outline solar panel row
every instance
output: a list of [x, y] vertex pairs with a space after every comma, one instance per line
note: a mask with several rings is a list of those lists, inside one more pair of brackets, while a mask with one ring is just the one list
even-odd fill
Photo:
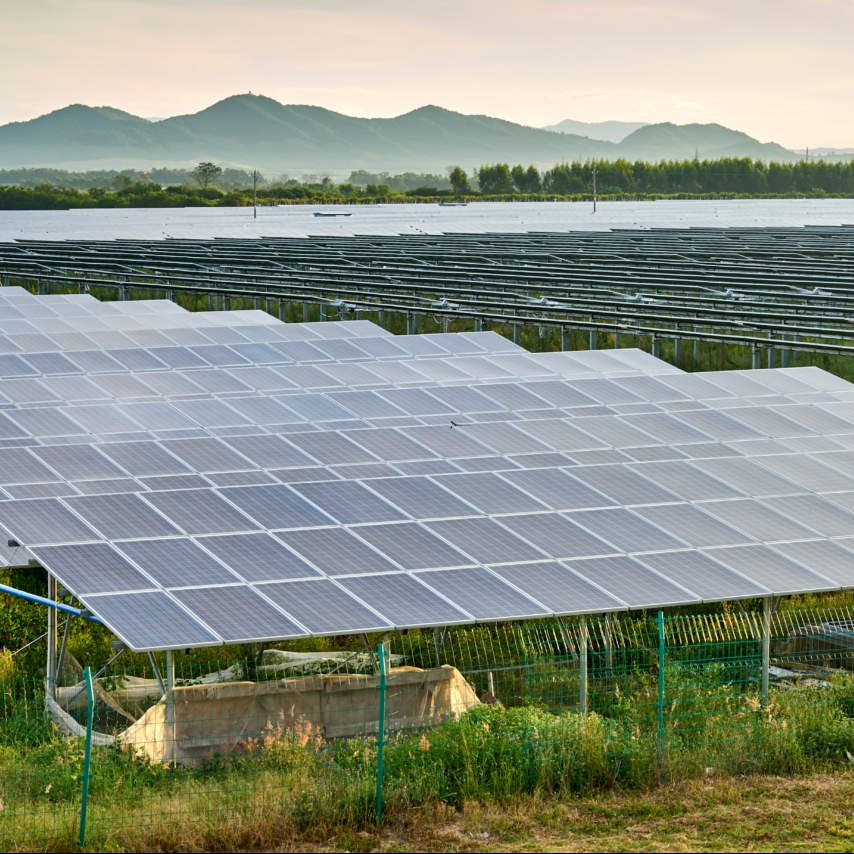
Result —
[[[186, 313], [169, 302], [100, 303], [84, 295], [41, 299], [9, 287], [0, 292], [0, 333], [16, 350], [0, 353], [0, 523], [134, 650], [659, 606], [854, 586], [854, 388], [816, 369], [686, 374], [638, 351], [530, 354], [490, 333], [390, 337], [371, 323], [281, 324], [261, 312]], [[119, 343], [111, 323], [126, 320]]]

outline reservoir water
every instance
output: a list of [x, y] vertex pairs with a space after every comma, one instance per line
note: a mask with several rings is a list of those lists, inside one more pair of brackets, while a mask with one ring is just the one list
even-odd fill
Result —
[[[0, 211], [0, 241], [27, 239], [46, 240], [135, 238], [139, 239], [232, 237], [247, 238], [266, 236], [295, 237], [318, 235], [517, 232], [689, 227], [796, 227], [808, 225], [841, 225], [854, 223], [854, 199], [753, 199], [749, 200], [668, 200], [637, 202], [600, 202], [595, 215], [590, 202], [474, 202], [464, 207], [444, 207], [434, 204], [396, 204], [339, 206], [295, 205], [258, 208], [258, 218], [253, 220], [251, 208], [110, 209], [81, 209], [61, 211]], [[352, 217], [314, 217], [314, 211], [349, 211]]]

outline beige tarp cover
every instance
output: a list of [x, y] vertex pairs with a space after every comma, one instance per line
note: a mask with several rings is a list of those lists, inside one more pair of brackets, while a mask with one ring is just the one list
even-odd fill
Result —
[[[152, 761], [195, 765], [216, 754], [226, 754], [291, 729], [307, 729], [325, 738], [334, 738], [376, 734], [378, 722], [378, 677], [369, 675], [326, 675], [261, 682], [237, 682], [179, 687], [174, 690], [174, 723], [168, 722], [165, 698], [149, 708], [142, 717], [116, 737], [119, 743], [132, 747]], [[446, 665], [429, 670], [407, 667], [393, 668], [387, 678], [386, 722], [389, 730], [435, 725], [449, 718], [456, 717], [479, 702], [474, 690], [456, 668]]]

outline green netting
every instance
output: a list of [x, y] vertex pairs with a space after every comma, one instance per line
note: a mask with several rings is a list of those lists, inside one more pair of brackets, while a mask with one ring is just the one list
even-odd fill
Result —
[[[850, 608], [784, 610], [772, 615], [768, 696], [763, 696], [763, 613], [734, 606], [715, 614], [609, 616], [412, 632], [354, 640], [350, 649], [311, 653], [283, 649], [219, 663], [175, 654], [175, 688], [170, 690], [165, 658], [121, 657], [95, 679], [91, 776], [88, 804], [88, 842], [91, 846], [129, 849], [230, 847], [263, 848], [278, 832], [332, 824], [364, 829], [376, 820], [378, 786], [386, 813], [440, 800], [457, 807], [470, 797], [510, 797], [528, 791], [581, 792], [617, 785], [641, 787], [682, 777], [765, 771], [784, 773], [846, 765], [854, 759], [854, 614]], [[76, 841], [80, 820], [85, 728], [89, 706], [80, 668], [66, 658], [53, 711], [47, 715], [41, 680], [6, 678], [0, 685], [0, 846], [8, 848], [67, 848]], [[387, 680], [381, 690], [377, 642], [387, 651]], [[378, 767], [380, 700], [384, 700], [383, 763]]]

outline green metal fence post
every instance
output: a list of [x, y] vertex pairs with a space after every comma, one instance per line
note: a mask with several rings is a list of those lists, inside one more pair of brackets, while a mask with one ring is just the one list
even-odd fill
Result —
[[382, 797], [383, 793], [385, 717], [386, 685], [386, 652], [384, 643], [379, 643], [377, 651], [379, 666], [379, 698], [377, 763], [376, 786], [376, 800], [375, 804], [376, 818], [378, 822], [382, 820]]
[[82, 783], [81, 810], [79, 828], [79, 844], [81, 848], [85, 846], [90, 772], [92, 738], [94, 718], [94, 690], [91, 670], [88, 666], [84, 672], [84, 679], [86, 684], [87, 700], [87, 716]]
[[763, 610], [761, 656], [761, 702], [763, 708], [767, 707], [769, 697], [770, 665], [770, 643], [772, 608], [772, 597], [765, 597], [763, 600]]
[[657, 750], [660, 761], [663, 752], [664, 726], [665, 658], [665, 627], [663, 611], [659, 611], [657, 616], [658, 634], [658, 661], [657, 729]]
[[579, 710], [581, 714], [587, 714], [588, 710], [588, 627], [586, 617], [581, 617], [580, 623], [579, 654]]

